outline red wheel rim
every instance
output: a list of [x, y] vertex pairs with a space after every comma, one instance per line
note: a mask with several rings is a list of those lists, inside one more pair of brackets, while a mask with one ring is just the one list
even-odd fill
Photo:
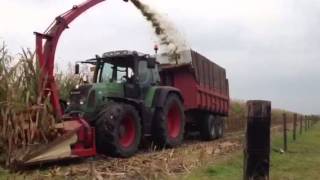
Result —
[[136, 135], [136, 131], [135, 127], [134, 120], [130, 115], [127, 115], [122, 121], [120, 125], [120, 131], [119, 135], [120, 141], [121, 146], [126, 147], [127, 147], [131, 146], [134, 142]]
[[174, 104], [169, 110], [167, 116], [167, 121], [168, 133], [170, 138], [177, 138], [175, 137], [179, 136], [181, 129], [181, 117], [178, 105], [176, 104]]

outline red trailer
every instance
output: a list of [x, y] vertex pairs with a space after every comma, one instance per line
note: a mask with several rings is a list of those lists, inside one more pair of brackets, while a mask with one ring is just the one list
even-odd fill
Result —
[[[168, 64], [161, 64], [161, 80], [164, 85], [173, 86], [179, 89], [184, 99], [185, 114], [186, 114], [188, 125], [187, 127], [195, 127], [200, 131], [206, 131], [202, 128], [207, 128], [215, 124], [215, 132], [210, 132], [218, 134], [221, 138], [223, 134], [223, 117], [228, 115], [229, 105], [229, 91], [228, 80], [226, 77], [226, 70], [193, 50], [182, 53], [185, 54], [182, 58], [190, 58], [181, 60], [184, 63], [176, 65]], [[213, 139], [208, 137], [208, 135], [204, 135], [204, 139]]]

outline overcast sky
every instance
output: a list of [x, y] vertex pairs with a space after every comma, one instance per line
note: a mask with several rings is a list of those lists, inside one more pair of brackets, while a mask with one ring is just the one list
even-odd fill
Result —
[[[314, 0], [303, 1], [299, 0], [200, 0], [196, 1], [176, 0], [143, 0], [160, 12], [171, 21], [185, 38], [189, 46], [226, 68], [230, 84], [230, 92], [233, 99], [262, 99], [271, 100], [274, 107], [282, 108], [303, 113], [320, 113], [320, 77], [320, 0]], [[73, 63], [78, 60], [86, 59], [110, 50], [123, 49], [137, 50], [142, 52], [153, 53], [153, 47], [157, 40], [150, 26], [132, 4], [126, 3], [120, 0], [108, 0], [91, 9], [70, 25], [70, 29], [66, 30], [60, 40], [56, 56], [56, 62], [61, 66], [65, 66], [69, 62]], [[5, 41], [12, 54], [18, 53], [22, 47], [34, 48], [34, 38], [33, 31], [43, 32], [56, 16], [84, 0], [55, 1], [51, 0], [0, 0], [0, 41]]]

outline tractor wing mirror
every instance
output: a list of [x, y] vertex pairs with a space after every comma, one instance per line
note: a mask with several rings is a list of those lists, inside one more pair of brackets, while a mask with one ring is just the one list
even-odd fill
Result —
[[155, 68], [156, 62], [154, 58], [150, 59], [147, 61], [147, 64], [148, 68], [153, 69]]
[[80, 72], [80, 66], [77, 62], [77, 64], [75, 64], [75, 74], [79, 74]]

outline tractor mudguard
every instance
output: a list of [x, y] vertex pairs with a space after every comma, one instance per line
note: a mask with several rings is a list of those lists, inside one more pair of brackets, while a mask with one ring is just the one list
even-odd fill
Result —
[[160, 108], [162, 108], [165, 104], [167, 98], [170, 93], [172, 93], [176, 94], [180, 98], [181, 102], [185, 102], [184, 101], [183, 97], [179, 89], [173, 87], [167, 86], [162, 86], [156, 89], [156, 91], [155, 96], [153, 102], [153, 107]]

